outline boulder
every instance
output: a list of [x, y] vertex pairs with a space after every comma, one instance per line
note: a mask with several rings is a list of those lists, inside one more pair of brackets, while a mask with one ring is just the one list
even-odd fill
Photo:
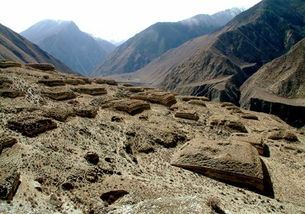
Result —
[[191, 101], [196, 101], [194, 100], [198, 101], [202, 101], [205, 102], [210, 100], [206, 97], [202, 96], [180, 96], [181, 100], [186, 102]]
[[115, 104], [115, 109], [126, 112], [131, 115], [134, 115], [142, 112], [145, 110], [151, 109], [150, 108], [150, 104], [144, 101], [138, 100], [120, 100], [122, 101], [117, 101]]
[[107, 94], [107, 90], [103, 87], [88, 87], [82, 86], [84, 87], [72, 88], [73, 91], [83, 94], [86, 94], [95, 96]]
[[226, 130], [231, 132], [235, 132], [248, 133], [247, 129], [246, 128], [242, 122], [234, 120], [224, 119], [214, 119], [210, 122], [210, 126], [213, 128]]
[[94, 82], [97, 84], [101, 84], [114, 85], [118, 85], [118, 84], [115, 80], [111, 79], [104, 79], [96, 78], [98, 79], [94, 79]]
[[60, 79], [43, 79], [38, 81], [39, 84], [43, 84], [50, 87], [59, 86], [64, 86], [66, 84], [64, 80]]
[[246, 143], [250, 144], [256, 148], [259, 154], [263, 156], [268, 157], [270, 156], [270, 153], [268, 145], [264, 143], [261, 137], [256, 136], [252, 136], [236, 134], [234, 135], [232, 135], [229, 139], [230, 142], [235, 143], [235, 142], [242, 143]]
[[13, 198], [19, 186], [20, 182], [20, 173], [18, 173], [16, 169], [12, 168], [9, 168], [5, 169], [1, 169], [0, 178], [0, 199], [2, 200], [6, 200], [11, 201]]
[[36, 69], [44, 71], [53, 71], [55, 70], [55, 66], [51, 64], [45, 63], [28, 63], [27, 65], [26, 63], [26, 67], [30, 67]]
[[202, 138], [197, 138], [190, 141], [179, 150], [174, 156], [171, 163], [172, 165], [190, 170], [204, 175], [230, 184], [248, 188], [261, 193], [264, 193], [266, 189], [264, 181], [264, 174], [262, 162], [256, 149], [249, 144], [243, 143], [220, 142]]
[[113, 204], [116, 201], [126, 195], [130, 193], [124, 190], [111, 190], [113, 191], [106, 192], [101, 195], [100, 198], [109, 205]]
[[21, 64], [13, 61], [3, 60], [1, 60], [0, 63], [0, 68], [4, 68], [15, 67], [21, 67]]
[[276, 131], [272, 131], [268, 136], [268, 139], [275, 140], [284, 140], [290, 142], [298, 142], [299, 140], [295, 133], [292, 132], [287, 130], [280, 130]]
[[29, 137], [34, 137], [41, 133], [44, 133], [45, 131], [57, 128], [57, 124], [51, 120], [43, 117], [37, 116], [27, 116], [23, 117], [11, 120], [8, 121], [7, 127], [12, 130], [19, 132], [23, 135]]
[[146, 91], [148, 92], [139, 93], [131, 97], [133, 99], [135, 99], [147, 101], [154, 103], [158, 103], [166, 106], [170, 106], [176, 103], [177, 102], [175, 97], [176, 96], [171, 93], [167, 92], [155, 91]]
[[191, 120], [193, 120], [198, 121], [199, 119], [199, 117], [197, 113], [195, 112], [176, 112], [175, 115], [175, 117], [180, 118]]
[[0, 97], [8, 98], [12, 98], [21, 97], [25, 95], [25, 93], [21, 91], [16, 89], [7, 88], [3, 88], [1, 89], [0, 90]]
[[58, 90], [50, 90], [42, 91], [42, 95], [51, 99], [54, 100], [60, 101], [74, 99], [77, 97], [74, 92], [73, 92], [69, 90], [64, 89], [60, 89]]

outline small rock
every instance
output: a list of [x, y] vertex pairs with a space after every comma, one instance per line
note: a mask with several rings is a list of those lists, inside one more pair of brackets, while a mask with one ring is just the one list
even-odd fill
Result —
[[238, 121], [229, 120], [225, 119], [215, 119], [210, 122], [210, 126], [214, 128], [223, 129], [230, 131], [236, 132], [247, 133], [248, 133], [247, 129], [246, 128], [242, 122]]
[[97, 84], [101, 84], [114, 85], [118, 85], [116, 81], [112, 79], [104, 79], [96, 78], [98, 79], [94, 79], [94, 82]]
[[19, 186], [20, 182], [20, 173], [18, 173], [16, 169], [9, 168], [11, 169], [1, 169], [0, 178], [0, 199], [5, 200], [11, 201], [13, 198]]
[[115, 107], [116, 110], [127, 112], [128, 114], [133, 115], [143, 112], [145, 110], [151, 109], [150, 108], [150, 104], [147, 103], [143, 101], [137, 100], [124, 100], [116, 102]]
[[0, 68], [4, 68], [15, 67], [21, 67], [21, 64], [13, 61], [7, 60], [1, 60], [0, 63]]
[[1, 135], [0, 133], [0, 155], [1, 153], [4, 148], [8, 148], [13, 146], [13, 145], [17, 143], [17, 140], [16, 139], [2, 133]]
[[102, 95], [107, 94], [107, 90], [105, 88], [101, 87], [88, 87], [82, 86], [84, 87], [72, 88], [73, 91], [83, 94], [86, 94], [94, 96]]
[[111, 119], [112, 122], [122, 122], [125, 120], [121, 117], [115, 116], [114, 115]]
[[25, 65], [28, 67], [29, 67], [40, 70], [45, 71], [53, 71], [55, 70], [55, 66], [51, 64], [45, 63], [29, 63]]
[[68, 191], [73, 190], [74, 189], [74, 185], [73, 184], [69, 182], [66, 182], [62, 184], [62, 189]]
[[191, 100], [187, 103], [194, 105], [203, 106], [203, 107], [207, 107], [205, 101], [199, 100]]
[[70, 78], [72, 79], [66, 79], [64, 82], [69, 85], [83, 85], [87, 83], [82, 79], [74, 79]]
[[258, 117], [255, 115], [248, 113], [244, 113], [240, 115], [241, 118], [251, 120], [258, 120]]
[[279, 130], [281, 131], [275, 131], [270, 133], [268, 137], [268, 139], [275, 140], [284, 140], [290, 142], [298, 142], [299, 140], [298, 138], [293, 132], [284, 130]]
[[99, 157], [97, 153], [93, 152], [88, 152], [85, 156], [84, 158], [90, 163], [96, 165], [97, 165], [99, 161]]
[[60, 101], [74, 99], [76, 98], [75, 92], [74, 94], [72, 91], [68, 90], [56, 90], [58, 91], [53, 90], [51, 91], [42, 91], [42, 95], [44, 95], [44, 96], [54, 100]]
[[95, 118], [98, 112], [98, 108], [92, 107], [78, 107], [80, 108], [75, 108], [74, 111], [77, 116], [89, 118]]
[[143, 88], [139, 87], [129, 87], [128, 90], [129, 92], [136, 93], [142, 92], [145, 90]]
[[65, 81], [61, 79], [43, 79], [38, 81], [39, 84], [43, 84], [50, 87], [59, 86], [63, 86], [67, 83], [63, 82]]
[[154, 91], [146, 91], [148, 92], [139, 93], [131, 97], [132, 99], [136, 99], [141, 100], [148, 101], [152, 103], [158, 103], [167, 106], [171, 106], [177, 102], [174, 94], [168, 92]]
[[0, 97], [11, 98], [21, 97], [25, 95], [25, 93], [16, 89], [6, 88], [2, 88], [4, 89], [0, 89]]
[[65, 122], [68, 118], [68, 117], [72, 117], [76, 115], [75, 114], [73, 110], [68, 108], [56, 107], [57, 108], [53, 108], [46, 110], [45, 111], [43, 115], [44, 116], [50, 118], [52, 118], [56, 120], [61, 122]]
[[196, 101], [194, 100], [198, 101], [202, 101], [205, 102], [210, 100], [206, 97], [202, 96], [182, 96], [180, 97], [182, 101], [188, 102], [191, 101]]

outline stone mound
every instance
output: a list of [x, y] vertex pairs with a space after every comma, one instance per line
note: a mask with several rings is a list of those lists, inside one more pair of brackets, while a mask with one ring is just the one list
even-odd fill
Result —
[[179, 98], [183, 101], [187, 102], [190, 101], [196, 101], [194, 100], [199, 101], [203, 101], [205, 102], [210, 100], [206, 97], [200, 96], [201, 97], [197, 96], [180, 96]]
[[126, 112], [131, 115], [134, 115], [142, 112], [145, 110], [151, 109], [150, 108], [150, 104], [144, 101], [138, 100], [121, 100], [116, 102], [114, 108], [120, 111], [122, 111]]
[[115, 80], [111, 79], [104, 79], [96, 78], [98, 79], [94, 79], [94, 82], [97, 84], [101, 84], [114, 85], [118, 85], [118, 84]]
[[268, 157], [270, 156], [270, 153], [268, 145], [264, 143], [261, 137], [244, 135], [238, 134], [234, 134], [236, 135], [232, 135], [229, 139], [230, 142], [233, 143], [237, 142], [240, 143], [246, 143], [250, 144], [256, 148], [259, 154], [263, 156]]
[[63, 89], [59, 89], [57, 90], [48, 90], [42, 91], [42, 95], [44, 95], [46, 97], [51, 98], [49, 99], [60, 101], [74, 99], [77, 97], [74, 92], [73, 92], [69, 90]]
[[1, 154], [3, 149], [6, 148], [11, 147], [18, 142], [17, 141], [16, 139], [2, 133], [1, 135], [0, 133], [0, 154]]
[[84, 87], [86, 86], [82, 87], [72, 88], [73, 91], [83, 94], [86, 94], [95, 96], [107, 94], [107, 90], [103, 87]]
[[20, 182], [20, 173], [18, 173], [16, 169], [8, 168], [6, 169], [1, 169], [0, 178], [0, 199], [2, 200], [6, 200], [11, 201], [13, 198], [19, 186]]
[[64, 80], [60, 79], [43, 79], [38, 81], [39, 84], [43, 84], [50, 87], [59, 86], [64, 86], [66, 84]]
[[21, 64], [13, 61], [1, 60], [0, 63], [0, 68], [4, 68], [15, 67], [21, 67]]
[[19, 90], [15, 89], [7, 88], [2, 88], [4, 89], [0, 89], [0, 97], [11, 98], [21, 97], [25, 95], [25, 93]]
[[228, 131], [235, 132], [248, 133], [247, 129], [246, 128], [242, 122], [238, 121], [223, 119], [214, 119], [210, 122], [210, 126], [213, 128], [219, 129], [223, 129]]
[[29, 137], [34, 137], [38, 135], [39, 134], [52, 129], [57, 128], [57, 124], [51, 120], [49, 119], [37, 116], [28, 116], [24, 117], [18, 118], [14, 120], [9, 120], [7, 126], [10, 129], [19, 132], [23, 135]]
[[44, 71], [53, 71], [55, 70], [55, 66], [51, 64], [45, 63], [30, 63], [26, 64], [26, 67], [28, 67]]
[[77, 79], [72, 78], [64, 80], [65, 83], [69, 85], [83, 85], [87, 84], [86, 81], [85, 81], [82, 79]]
[[278, 131], [274, 131], [269, 134], [268, 139], [275, 140], [284, 140], [290, 142], [298, 142], [299, 140], [297, 136], [293, 132], [285, 130], [280, 130]]
[[199, 117], [197, 113], [195, 112], [176, 112], [175, 115], [175, 117], [180, 118], [191, 120], [193, 120], [198, 121], [199, 119]]
[[56, 107], [54, 108], [53, 108], [46, 110], [45, 111], [43, 115], [43, 116], [54, 119], [61, 122], [65, 122], [69, 117], [71, 117], [75, 116], [75, 112], [71, 109], [62, 107]]
[[174, 156], [171, 163], [172, 165], [187, 169], [204, 175], [224, 182], [248, 188], [259, 192], [264, 193], [266, 189], [264, 185], [264, 174], [261, 160], [257, 151], [251, 144], [210, 141], [212, 140], [201, 138], [197, 138], [189, 142], [180, 149]]
[[176, 96], [171, 93], [167, 92], [155, 91], [149, 91], [147, 92], [139, 93], [131, 97], [133, 99], [137, 99], [147, 101], [154, 103], [158, 103], [166, 106], [170, 106], [176, 103], [177, 102], [175, 97]]

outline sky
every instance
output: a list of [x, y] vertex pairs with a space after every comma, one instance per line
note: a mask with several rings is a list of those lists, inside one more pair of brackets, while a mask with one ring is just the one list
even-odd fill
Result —
[[193, 16], [199, 14], [212, 14], [229, 8], [238, 7], [250, 8], [261, 0], [6, 0], [1, 2], [0, 23], [19, 33], [41, 20], [48, 19], [74, 21], [82, 31], [86, 32], [96, 37], [100, 37], [109, 41], [121, 41], [126, 40], [153, 24], [157, 22], [179, 21]]

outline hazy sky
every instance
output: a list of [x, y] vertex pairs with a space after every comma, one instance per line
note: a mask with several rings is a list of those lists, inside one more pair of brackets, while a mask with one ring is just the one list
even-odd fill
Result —
[[108, 40], [113, 40], [118, 41], [125, 40], [156, 22], [163, 21], [179, 21], [193, 16], [199, 14], [211, 14], [226, 9], [234, 7], [242, 7], [249, 8], [261, 0], [85, 0], [3, 0], [1, 4], [0, 23], [12, 29], [17, 32], [21, 32], [37, 22], [44, 19], [67, 20], [71, 20], [75, 22], [81, 30], [101, 38]]

